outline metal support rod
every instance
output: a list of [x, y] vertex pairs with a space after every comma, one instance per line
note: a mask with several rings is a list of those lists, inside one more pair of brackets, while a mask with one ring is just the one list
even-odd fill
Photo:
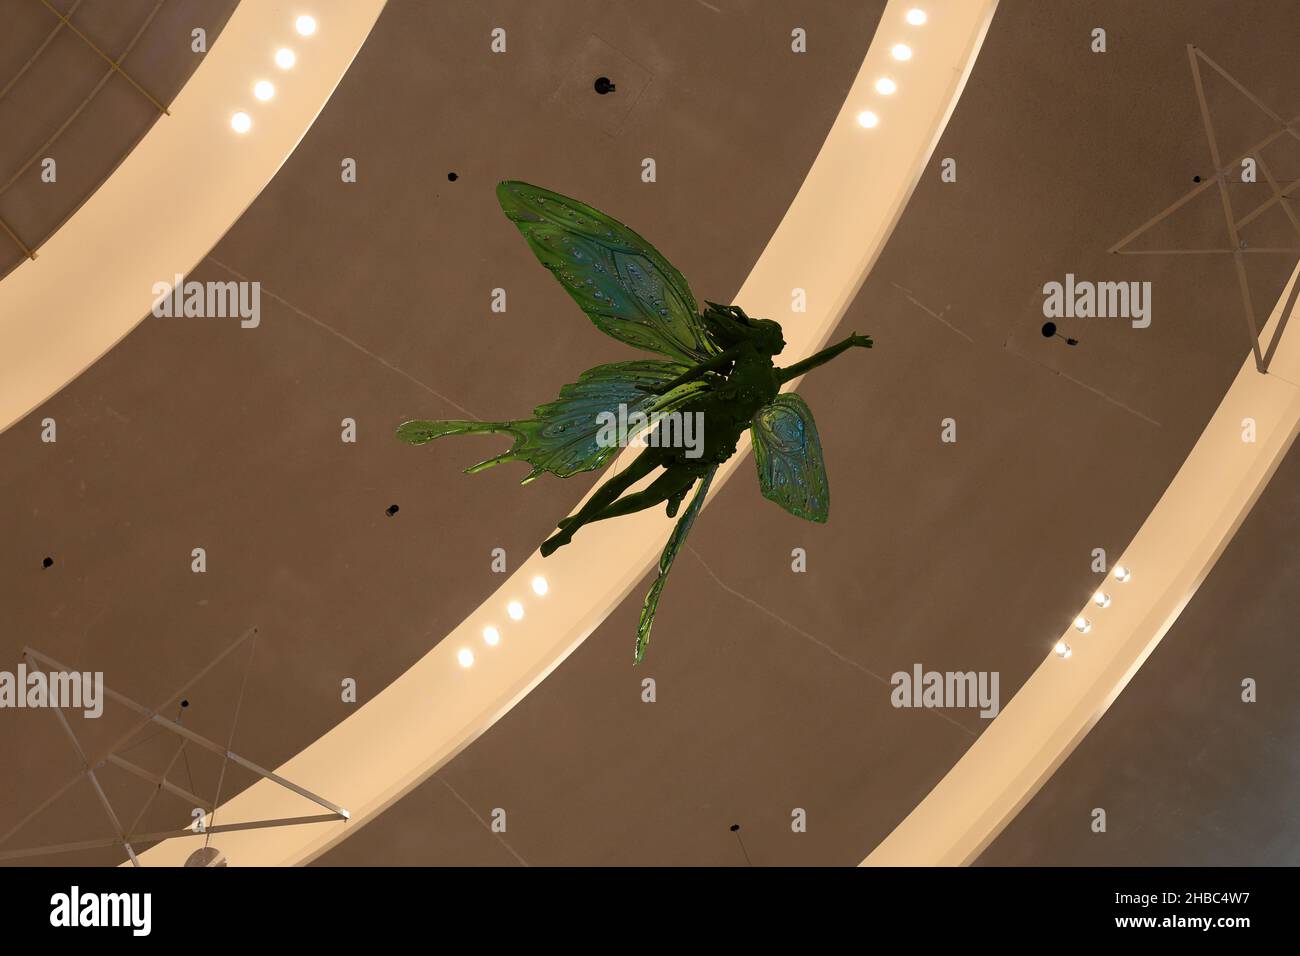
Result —
[[[1233, 251], [1233, 260], [1243, 304], [1252, 349], [1258, 371], [1264, 372], [1265, 368], [1259, 343], [1258, 330], [1241, 252], [1241, 241], [1235, 223], [1235, 219], [1227, 189], [1225, 175], [1219, 174], [1214, 177], [1219, 192], [1230, 247]], [[1223, 167], [1203, 85], [1196, 48], [1189, 44], [1187, 50], [1202, 119], [1213, 164], [1217, 169]]]
[[142, 779], [149, 781], [175, 795], [206, 811], [212, 810], [210, 804], [202, 798], [185, 789], [171, 783], [162, 776], [157, 775], [141, 767], [114, 754], [110, 754], [106, 759], [110, 763]]
[[[36, 62], [46, 48], [64, 28], [66, 22], [60, 21], [50, 32], [25, 63], [0, 90], [0, 100], [2, 100]], [[84, 0], [77, 0], [68, 11], [66, 15], [68, 19], [75, 15]]]
[[[127, 830], [133, 834], [139, 826], [145, 815], [153, 804], [158, 794], [162, 791], [162, 787], [156, 787], [143, 804]], [[165, 779], [170, 773], [176, 762], [183, 754], [186, 742], [182, 739], [161, 775]]]
[[47, 0], [39, 0], [43, 5], [62, 21], [64, 25], [90, 47], [97, 54], [115, 71], [125, 78], [135, 89], [150, 101], [161, 114], [170, 115], [169, 110], [135, 81], [126, 71], [121, 68], [120, 63], [112, 58], [101, 49], [88, 37], [83, 33], [61, 12]]
[[[61, 709], [57, 707], [50, 707], [73, 746], [83, 766], [84, 773], [90, 782], [111, 825], [118, 836], [118, 841], [126, 851], [134, 866], [138, 867], [140, 864], [110, 803], [92, 768], [88, 762], [82, 747]], [[67, 671], [67, 667], [58, 669]]]
[[[90, 840], [59, 844], [49, 844], [36, 847], [0, 852], [0, 861], [20, 859], [53, 854], [111, 847], [119, 844], [118, 838], [100, 838]], [[216, 833], [305, 824], [339, 822], [336, 814], [318, 814], [314, 815], [221, 825], [208, 828], [207, 832]], [[148, 833], [128, 835], [128, 839], [141, 843], [155, 842], [171, 838], [200, 836], [204, 832], [186, 828]]]
[[1283, 189], [1280, 196], [1276, 195], [1262, 203], [1249, 213], [1238, 220], [1236, 224], [1238, 229], [1243, 228], [1274, 205], [1283, 199], [1288, 198], [1291, 192], [1300, 186], [1300, 179], [1297, 179]]
[[[1113, 253], [1180, 208], [1212, 185], [1215, 177], [1224, 175], [1239, 164], [1241, 160], [1263, 148], [1284, 135], [1284, 131], [1278, 130], [1257, 142], [1223, 166], [1215, 169], [1214, 174], [1115, 243], [1107, 251]], [[1240, 228], [1271, 205], [1274, 200], [1269, 200], [1266, 204], [1245, 217], [1238, 225]], [[1291, 122], [1300, 121], [1299, 116]]]
[[[1300, 236], [1300, 222], [1287, 200], [1288, 198], [1273, 175], [1268, 165], [1261, 155], [1258, 159], [1258, 165], [1273, 194], [1274, 200], [1283, 210], [1296, 233]], [[1292, 188], [1297, 184], [1292, 184]]]
[[[0, 852], [0, 860], [19, 859], [48, 854], [121, 845], [134, 866], [141, 866], [133, 844], [204, 834], [343, 820], [350, 819], [349, 811], [317, 795], [200, 735], [103, 685], [106, 696], [144, 717], [110, 746], [103, 757], [93, 762], [87, 756], [61, 709], [52, 708], [82, 764], [81, 770], [0, 839], [0, 844], [5, 843], [25, 825], [84, 777], [90, 782], [117, 837]], [[328, 814], [205, 826], [202, 830], [184, 829], [140, 834], [135, 831], [159, 792], [166, 790], [215, 816], [216, 807], [190, 791], [171, 783], [166, 778], [182, 754], [188, 740], [222, 756], [224, 764], [231, 761], [329, 810]], [[155, 788], [138, 813], [129, 828], [123, 828], [94, 772], [108, 763], [155, 784]], [[182, 741], [160, 776], [115, 753], [119, 748], [151, 722], [182, 737]], [[163, 709], [171, 704], [246, 640], [258, 632], [253, 626], [162, 704]], [[21, 654], [37, 672], [44, 666], [52, 670], [71, 672], [69, 666], [26, 646]]]
[[1300, 132], [1296, 128], [1296, 119], [1288, 122], [1267, 106], [1225, 70], [1216, 62], [1198, 48], [1192, 47], [1199, 58], [1203, 60], [1246, 97], [1258, 108], [1267, 115], [1286, 132], [1300, 142]]
[[[286, 788], [308, 799], [346, 819], [350, 815], [347, 810], [301, 787], [265, 768], [184, 727], [178, 723], [148, 709], [110, 688], [105, 684], [102, 689], [106, 696], [179, 735], [218, 755], [229, 759], [261, 776]], [[27, 647], [24, 652], [55, 670], [71, 670], [67, 666]]]
[[0, 219], [0, 227], [14, 242], [28, 259], [34, 260], [37, 256], [36, 252], [28, 247], [26, 245], [3, 219]]
[[1119, 250], [1114, 253], [1120, 255], [1236, 255], [1261, 254], [1280, 254], [1295, 255], [1300, 253], [1300, 246], [1292, 247], [1249, 247], [1242, 249], [1166, 249], [1142, 250]]

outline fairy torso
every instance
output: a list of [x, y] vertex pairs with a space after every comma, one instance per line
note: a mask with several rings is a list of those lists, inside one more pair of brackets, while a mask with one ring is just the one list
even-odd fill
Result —
[[771, 356], [749, 347], [743, 347], [729, 372], [701, 394], [699, 398], [682, 409], [686, 413], [703, 413], [703, 448], [700, 457], [681, 462], [718, 464], [734, 455], [739, 436], [748, 428], [755, 413], [774, 399], [780, 390], [780, 383]]

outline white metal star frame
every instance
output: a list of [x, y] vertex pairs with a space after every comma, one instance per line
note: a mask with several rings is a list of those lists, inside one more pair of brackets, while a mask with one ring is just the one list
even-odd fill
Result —
[[[205, 833], [205, 846], [197, 855], [205, 861], [194, 865], [225, 865], [224, 856], [206, 843], [214, 833], [349, 819], [349, 811], [231, 751], [248, 674], [247, 663], [226, 747], [198, 734], [160, 713], [176, 703], [184, 694], [244, 642], [257, 635], [257, 628], [250, 629], [153, 711], [104, 685], [103, 695], [137, 713], [141, 718], [99, 756], [89, 758], [62, 710], [51, 707], [82, 765], [80, 771], [0, 837], [0, 847], [83, 778], [91, 785], [113, 831], [113, 836], [91, 840], [0, 851], [0, 861], [120, 845], [134, 866], [141, 866], [134, 845], [155, 843], [173, 837]], [[220, 804], [226, 768], [231, 761], [331, 811], [325, 814], [215, 825], [216, 809]], [[221, 756], [223, 761], [215, 798], [209, 801], [167, 779], [189, 742]], [[110, 765], [155, 784], [155, 789], [128, 827], [124, 827], [100, 783], [98, 772]], [[181, 829], [147, 833], [136, 831], [157, 795], [164, 790], [205, 813], [201, 829]], [[132, 739], [151, 723], [182, 738], [162, 774], [156, 774], [122, 756]], [[55, 671], [70, 672], [71, 668], [28, 647], [22, 652], [28, 666], [38, 672], [42, 665]], [[251, 643], [247, 662], [251, 664], [253, 647]]]
[[[1291, 310], [1288, 306], [1282, 310], [1282, 319], [1265, 349], [1261, 351], [1257, 322], [1247, 279], [1245, 256], [1249, 254], [1300, 254], [1300, 245], [1285, 247], [1250, 247], [1241, 237], [1241, 229], [1277, 204], [1282, 208], [1296, 233], [1300, 237], [1300, 220], [1293, 205], [1300, 178], [1282, 187], [1259, 151], [1287, 134], [1300, 142], [1300, 114], [1288, 121], [1267, 106], [1218, 64], [1190, 43], [1187, 52], [1214, 173], [1166, 208], [1113, 245], [1108, 252], [1127, 255], [1232, 255], [1239, 286], [1248, 332], [1257, 370], [1266, 373]], [[1216, 71], [1276, 124], [1277, 129], [1225, 163], [1221, 152], [1205, 94], [1200, 66], [1201, 60]], [[1217, 186], [1222, 206], [1228, 245], [1222, 248], [1134, 250], [1123, 248], [1212, 186]], [[1249, 157], [1254, 159], [1270, 190], [1271, 197], [1238, 219], [1234, 212], [1227, 187], [1227, 174], [1240, 168], [1240, 163]]]

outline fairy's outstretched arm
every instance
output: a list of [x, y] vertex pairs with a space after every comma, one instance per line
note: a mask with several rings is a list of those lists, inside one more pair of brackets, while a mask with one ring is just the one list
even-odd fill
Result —
[[828, 347], [810, 357], [783, 369], [778, 369], [778, 378], [782, 384], [790, 381], [821, 365], [830, 361], [848, 349], [855, 346], [871, 348], [873, 344], [871, 337], [867, 335], [860, 335], [856, 333], [838, 343]]

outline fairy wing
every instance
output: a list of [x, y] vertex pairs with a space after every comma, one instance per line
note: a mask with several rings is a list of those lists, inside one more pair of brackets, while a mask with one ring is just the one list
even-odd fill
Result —
[[759, 480], [763, 495], [796, 516], [813, 522], [826, 522], [829, 510], [829, 491], [822, 450], [812, 413], [807, 404], [795, 393], [783, 393], [753, 416], [751, 427]]
[[701, 509], [709, 487], [718, 466], [714, 465], [704, 476], [697, 488], [687, 509], [678, 520], [660, 557], [658, 575], [646, 596], [638, 625], [634, 663], [638, 664], [643, 660], [648, 644], [660, 597], [675, 558], [690, 531], [696, 517]]
[[468, 468], [470, 474], [509, 461], [524, 461], [533, 467], [522, 483], [528, 483], [547, 470], [562, 478], [601, 467], [620, 449], [616, 425], [621, 417], [630, 424], [623, 437], [629, 438], [640, 430], [633, 413], [645, 415], [674, 411], [711, 385], [703, 379], [686, 383], [661, 396], [652, 391], [672, 381], [688, 368], [681, 364], [650, 359], [601, 365], [584, 372], [577, 382], [564, 385], [557, 400], [535, 408], [531, 419], [502, 422], [460, 421], [407, 421], [398, 428], [398, 438], [412, 444], [423, 444], [445, 435], [483, 433], [508, 433], [516, 439], [509, 451]]
[[623, 224], [579, 201], [527, 183], [508, 181], [498, 184], [497, 195], [503, 211], [514, 222], [541, 263], [550, 270], [597, 327], [615, 339], [693, 366], [721, 352], [698, 314], [698, 308], [686, 280], [649, 242]]

